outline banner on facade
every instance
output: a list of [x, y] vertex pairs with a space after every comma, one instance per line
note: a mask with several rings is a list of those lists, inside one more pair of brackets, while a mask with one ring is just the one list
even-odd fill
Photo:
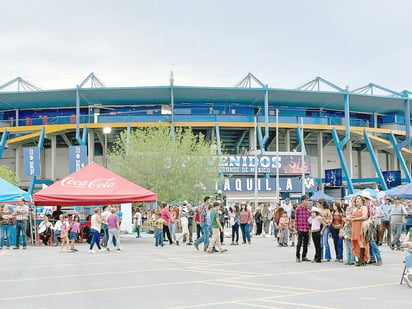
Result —
[[[279, 168], [279, 174], [281, 175], [302, 174], [302, 155], [296, 154], [287, 154], [283, 153], [278, 155], [234, 155], [220, 156], [220, 172], [226, 174], [254, 174], [256, 169], [259, 174], [271, 174], [273, 175], [277, 173], [277, 169]], [[305, 174], [311, 174], [311, 163], [310, 156], [304, 156], [304, 170]]]
[[[255, 192], [255, 178], [224, 178], [224, 183], [219, 186], [223, 192]], [[302, 192], [302, 181], [301, 177], [283, 177], [279, 179], [279, 192]], [[262, 192], [276, 191], [276, 178], [257, 178], [256, 182], [257, 184], [257, 191]], [[305, 177], [303, 181], [305, 185], [305, 192], [314, 192], [317, 190], [314, 179], [311, 177]]]
[[382, 173], [388, 188], [388, 189], [391, 188], [401, 185], [401, 171], [399, 170], [395, 170], [393, 171], [383, 171]]
[[87, 150], [87, 146], [85, 145], [79, 145], [77, 146], [69, 146], [69, 155], [70, 169], [70, 173], [73, 173], [79, 170], [88, 164]]
[[39, 176], [41, 171], [40, 170], [40, 151], [38, 147], [24, 147], [23, 150], [24, 172], [24, 176], [28, 177], [33, 176]]
[[342, 169], [340, 168], [336, 169], [329, 169], [325, 170], [325, 185], [328, 186], [333, 187], [342, 186]]

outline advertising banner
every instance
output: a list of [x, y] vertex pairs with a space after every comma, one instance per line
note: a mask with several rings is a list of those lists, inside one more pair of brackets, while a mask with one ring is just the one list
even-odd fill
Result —
[[[223, 183], [220, 187], [223, 192], [255, 192], [255, 178], [226, 178]], [[279, 179], [279, 192], [302, 192], [302, 182], [301, 177], [283, 177]], [[262, 192], [276, 191], [276, 178], [257, 178], [257, 191]], [[305, 177], [304, 181], [305, 183], [305, 192], [314, 192], [317, 190], [314, 179], [311, 177]]]
[[24, 172], [24, 176], [28, 177], [29, 176], [39, 176], [40, 174], [40, 152], [38, 147], [24, 147], [23, 150]]
[[[259, 174], [271, 174], [273, 175], [277, 173], [277, 168], [279, 168], [279, 175], [294, 175], [302, 174], [302, 154], [282, 153], [278, 155], [236, 155], [220, 156], [220, 168], [219, 172], [232, 175], [245, 174], [254, 174], [256, 169]], [[305, 174], [311, 174], [311, 163], [310, 156], [304, 156], [304, 170]]]
[[340, 168], [336, 169], [331, 169], [325, 170], [325, 185], [331, 187], [342, 186], [342, 169]]
[[383, 171], [382, 173], [386, 183], [388, 187], [388, 189], [391, 188], [401, 185], [401, 171], [399, 170], [396, 170], [392, 171]]
[[81, 145], [77, 146], [69, 146], [69, 155], [70, 169], [70, 173], [73, 173], [77, 171], [83, 167], [88, 164], [87, 150], [87, 146], [85, 145]]

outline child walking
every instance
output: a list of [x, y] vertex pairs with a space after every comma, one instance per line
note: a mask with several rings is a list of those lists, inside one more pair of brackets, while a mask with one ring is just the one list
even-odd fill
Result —
[[166, 222], [165, 220], [161, 218], [161, 214], [159, 213], [156, 214], [155, 227], [155, 246], [157, 247], [160, 245], [162, 247], [164, 246], [163, 239], [163, 225], [167, 223]]
[[288, 245], [289, 231], [290, 223], [290, 219], [287, 214], [287, 211], [283, 211], [282, 216], [279, 220], [279, 229], [280, 233], [279, 244], [278, 246], [283, 247], [287, 247]]
[[[69, 248], [69, 236], [70, 226], [69, 217], [66, 215], [64, 215], [62, 225], [62, 230], [60, 238], [61, 238], [61, 245], [60, 252], [68, 252]], [[67, 249], [65, 251], [64, 248], [65, 244], [67, 247]]]

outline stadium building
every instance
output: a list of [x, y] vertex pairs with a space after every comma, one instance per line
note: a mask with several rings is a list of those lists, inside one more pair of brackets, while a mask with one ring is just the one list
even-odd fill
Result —
[[410, 131], [410, 111], [409, 90], [395, 91], [372, 83], [354, 90], [340, 87], [319, 77], [295, 89], [270, 88], [250, 73], [234, 87], [191, 87], [175, 85], [171, 74], [170, 85], [155, 87], [106, 87], [92, 72], [82, 83], [71, 89], [43, 90], [20, 78], [15, 79], [0, 86], [0, 123], [3, 128], [0, 149], [1, 164], [9, 166], [23, 181], [23, 186], [33, 188], [34, 184], [47, 180], [57, 180], [91, 161], [107, 165], [105, 153], [120, 132], [161, 122], [170, 125], [172, 129], [179, 127], [191, 127], [194, 132], [201, 133], [208, 139], [217, 141], [221, 145], [217, 152], [223, 155], [222, 175], [227, 176], [219, 189], [224, 193], [229, 201], [252, 200], [257, 191], [259, 201], [274, 200], [278, 192], [283, 197], [324, 189], [331, 195], [338, 196], [354, 192], [357, 188], [366, 187], [387, 189], [402, 182], [411, 182], [410, 170], [412, 162]]

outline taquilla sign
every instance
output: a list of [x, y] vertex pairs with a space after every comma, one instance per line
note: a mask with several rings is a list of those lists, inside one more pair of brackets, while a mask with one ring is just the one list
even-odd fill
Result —
[[[255, 192], [255, 178], [225, 178], [223, 184], [220, 185], [220, 189], [224, 192]], [[299, 177], [283, 177], [279, 179], [279, 192], [302, 192], [302, 179]], [[262, 192], [276, 191], [276, 178], [257, 178], [256, 184], [257, 186], [257, 191]], [[306, 192], [315, 192], [317, 188], [316, 187], [314, 179], [311, 177], [306, 177], [303, 179], [304, 183]]]

